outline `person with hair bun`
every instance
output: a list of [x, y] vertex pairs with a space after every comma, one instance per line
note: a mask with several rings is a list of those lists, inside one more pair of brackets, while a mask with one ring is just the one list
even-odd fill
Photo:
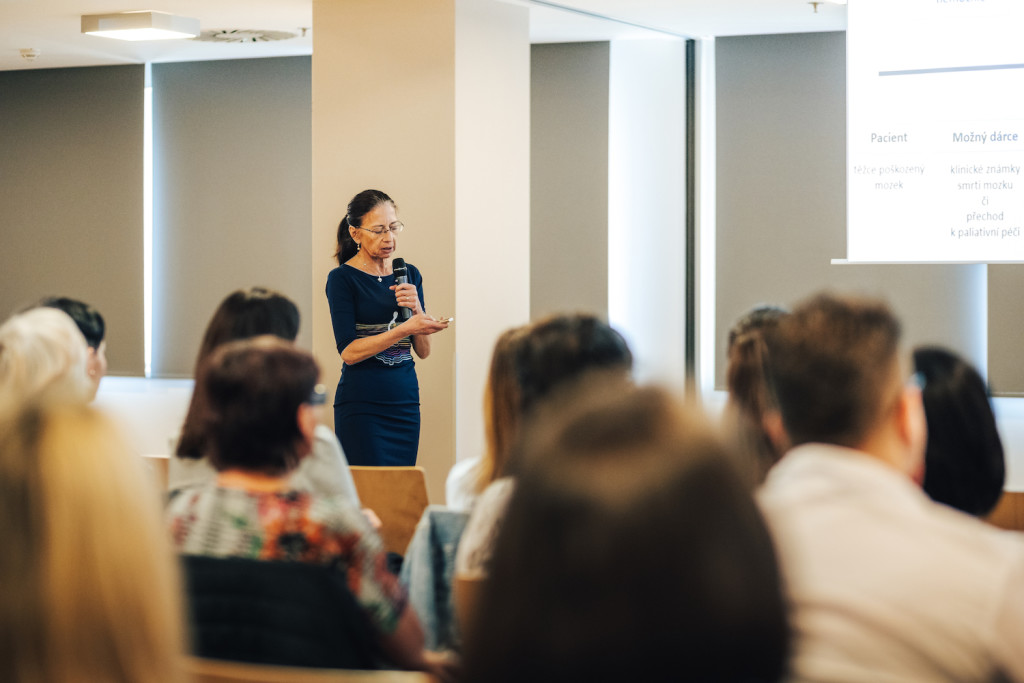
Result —
[[727, 430], [735, 438], [756, 483], [762, 483], [769, 469], [780, 460], [788, 445], [777, 402], [767, 376], [767, 366], [770, 360], [766, 337], [788, 313], [778, 306], [758, 305], [745, 314], [731, 327], [728, 336], [726, 382], [728, 393], [725, 415]]
[[[424, 360], [430, 353], [430, 335], [448, 328], [448, 321], [436, 319], [427, 314], [420, 270], [407, 263], [407, 282], [397, 283], [392, 261], [397, 248], [397, 236], [405, 227], [397, 217], [395, 202], [380, 190], [364, 190], [352, 199], [338, 228], [336, 257], [339, 265], [328, 274], [326, 289], [336, 344], [343, 366], [334, 401], [335, 431], [352, 465], [414, 465], [417, 457], [420, 429], [419, 388], [412, 353]], [[403, 321], [402, 311], [411, 311], [411, 315]]]

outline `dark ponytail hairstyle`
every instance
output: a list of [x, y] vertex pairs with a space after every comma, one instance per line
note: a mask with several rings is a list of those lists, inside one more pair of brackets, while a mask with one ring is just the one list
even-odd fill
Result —
[[349, 227], [361, 227], [363, 217], [379, 205], [385, 202], [395, 206], [394, 201], [384, 192], [372, 189], [368, 189], [359, 193], [348, 203], [346, 215], [339, 224], [337, 235], [337, 250], [335, 256], [340, 265], [352, 258], [359, 250], [350, 233]]

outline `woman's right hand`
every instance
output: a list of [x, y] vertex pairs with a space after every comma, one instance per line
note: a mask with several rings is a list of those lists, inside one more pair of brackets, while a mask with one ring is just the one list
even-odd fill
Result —
[[417, 313], [400, 326], [408, 331], [408, 335], [430, 335], [448, 328], [449, 324], [446, 320], [438, 320], [425, 313]]

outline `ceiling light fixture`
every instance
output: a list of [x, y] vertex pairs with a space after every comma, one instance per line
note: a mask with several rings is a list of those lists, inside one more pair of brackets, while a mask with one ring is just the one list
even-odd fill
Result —
[[194, 38], [200, 34], [200, 24], [198, 19], [183, 17], [156, 11], [136, 11], [112, 14], [94, 15], [81, 15], [81, 33], [122, 40], [137, 41]]

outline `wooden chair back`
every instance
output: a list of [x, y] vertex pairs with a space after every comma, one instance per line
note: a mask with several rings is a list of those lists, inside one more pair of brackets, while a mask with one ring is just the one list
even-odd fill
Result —
[[248, 664], [191, 657], [186, 657], [184, 665], [187, 680], [193, 683], [436, 683], [436, 679], [428, 674], [417, 672], [391, 671], [355, 671], [301, 668]]
[[986, 519], [990, 523], [1000, 528], [1017, 531], [1024, 531], [1024, 492], [1018, 492], [1004, 491], [999, 503]]
[[383, 523], [380, 532], [386, 551], [404, 555], [418, 523], [429, 502], [426, 485], [424, 468], [418, 466], [410, 467], [392, 467], [352, 466], [350, 470], [362, 505], [373, 510]]

